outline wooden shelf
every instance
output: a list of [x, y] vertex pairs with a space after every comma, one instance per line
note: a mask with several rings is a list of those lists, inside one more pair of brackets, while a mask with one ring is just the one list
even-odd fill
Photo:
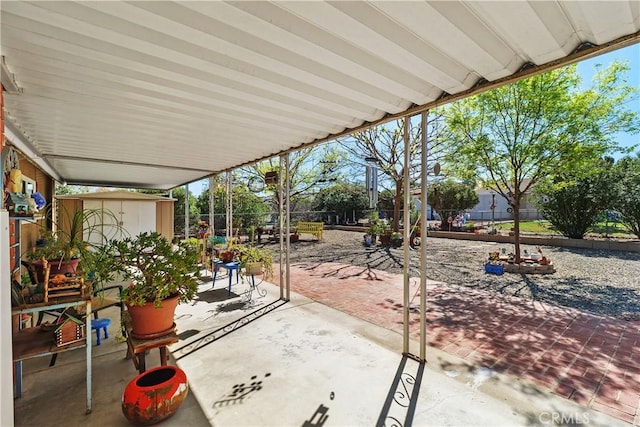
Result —
[[86, 339], [58, 347], [55, 343], [53, 331], [46, 331], [38, 327], [34, 327], [21, 330], [13, 336], [13, 360], [17, 361], [39, 356], [43, 356], [84, 347], [86, 343]]
[[71, 297], [63, 297], [51, 298], [48, 302], [44, 302], [29, 304], [25, 304], [16, 307], [12, 307], [12, 314], [35, 312], [49, 310], [54, 310], [68, 307], [74, 305], [81, 305], [91, 298], [88, 297], [79, 298], [78, 294]]
[[86, 371], [86, 395], [87, 413], [92, 412], [91, 373], [91, 366], [92, 358], [90, 317], [91, 309], [91, 297], [83, 298], [77, 295], [73, 297], [63, 297], [44, 303], [27, 304], [17, 307], [12, 307], [12, 315], [20, 315], [26, 313], [33, 313], [58, 310], [76, 306], [83, 307], [88, 315], [85, 326], [85, 338], [62, 346], [57, 346], [54, 339], [54, 334], [52, 330], [47, 331], [39, 327], [34, 327], [13, 331], [12, 344], [14, 367], [14, 398], [22, 397], [22, 361], [26, 359], [69, 351], [85, 347]]

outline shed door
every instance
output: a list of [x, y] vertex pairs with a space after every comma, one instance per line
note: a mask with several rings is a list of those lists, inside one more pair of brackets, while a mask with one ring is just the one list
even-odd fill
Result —
[[152, 232], [156, 231], [156, 202], [122, 201], [121, 210], [122, 227], [128, 232], [130, 236], [134, 236], [142, 232]]
[[[105, 200], [85, 200], [84, 205], [86, 209], [103, 209], [112, 213], [103, 215], [103, 233], [110, 239], [119, 239], [129, 236], [134, 236], [142, 232], [149, 232], [156, 231], [156, 209], [155, 202], [137, 201]], [[85, 232], [85, 239], [92, 242], [96, 239], [91, 236], [87, 236]], [[114, 226], [114, 222], [119, 222], [120, 228]]]

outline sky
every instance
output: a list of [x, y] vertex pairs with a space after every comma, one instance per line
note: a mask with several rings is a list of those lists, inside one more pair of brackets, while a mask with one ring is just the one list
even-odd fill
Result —
[[[600, 64], [605, 68], [616, 59], [623, 61], [629, 61], [630, 70], [627, 76], [629, 84], [634, 86], [640, 90], [640, 42], [636, 44], [585, 60], [577, 63], [577, 70], [583, 81], [584, 87], [589, 87], [596, 69], [595, 65]], [[622, 146], [627, 147], [634, 145], [640, 145], [640, 135], [632, 135], [620, 132], [617, 136], [619, 141]], [[189, 185], [189, 192], [197, 197], [208, 187], [208, 180], [200, 180]], [[636, 97], [629, 105], [630, 109], [640, 113], [640, 97]]]
[[[577, 70], [583, 80], [583, 85], [589, 86], [594, 74], [596, 64], [601, 64], [604, 68], [617, 59], [623, 61], [629, 61], [630, 70], [627, 76], [629, 84], [640, 90], [640, 42], [631, 46], [613, 51], [587, 60], [582, 61], [577, 64]], [[618, 140], [620, 144], [626, 147], [634, 145], [640, 145], [640, 134], [633, 135], [624, 133], [618, 133]], [[640, 114], [640, 97], [636, 97], [633, 101], [629, 103], [628, 108]], [[637, 148], [634, 152], [638, 152]]]

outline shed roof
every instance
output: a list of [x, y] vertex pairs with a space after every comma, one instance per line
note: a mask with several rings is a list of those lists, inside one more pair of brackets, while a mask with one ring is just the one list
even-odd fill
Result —
[[60, 195], [54, 196], [58, 199], [69, 199], [92, 200], [128, 200], [151, 201], [175, 201], [175, 199], [164, 196], [121, 190], [116, 190], [114, 191], [108, 191], [85, 193], [65, 195]]

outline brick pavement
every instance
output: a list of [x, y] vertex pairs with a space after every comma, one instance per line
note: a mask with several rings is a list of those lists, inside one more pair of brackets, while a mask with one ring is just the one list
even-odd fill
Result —
[[[462, 286], [430, 283], [427, 290], [427, 343], [476, 365], [485, 366], [547, 389], [558, 395], [630, 423], [640, 424], [640, 321], [627, 321], [594, 315], [576, 310]], [[362, 267], [333, 263], [298, 263], [291, 267], [292, 291], [354, 316], [402, 334], [403, 276]], [[419, 340], [419, 279], [413, 277], [410, 282], [410, 334], [412, 339]]]

